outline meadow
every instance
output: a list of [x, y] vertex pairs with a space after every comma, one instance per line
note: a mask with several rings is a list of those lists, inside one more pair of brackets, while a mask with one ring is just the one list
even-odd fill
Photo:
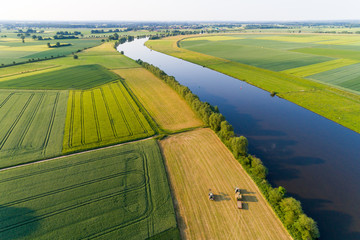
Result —
[[61, 154], [62, 150], [62, 144], [68, 92], [64, 91], [38, 91], [0, 90], [0, 168], [7, 167], [49, 157], [55, 156]]
[[66, 118], [63, 148], [63, 152], [77, 151], [122, 142], [148, 137], [154, 135], [155, 131], [144, 116], [145, 112], [137, 104], [121, 82], [117, 81], [88, 90], [74, 90], [70, 91]]
[[117, 75], [109, 71], [100, 65], [94, 64], [92, 65], [85, 65], [75, 66], [67, 68], [57, 69], [52, 68], [48, 70], [32, 73], [27, 74], [20, 76], [15, 75], [10, 77], [0, 78], [0, 88], [23, 89], [87, 89], [109, 82], [119, 79]]
[[[184, 239], [221, 239], [225, 236], [229, 239], [292, 239], [289, 235], [253, 181], [213, 131], [209, 129], [200, 129], [171, 136], [161, 141], [160, 145], [164, 155], [172, 189], [176, 200], [176, 208], [180, 231]], [[234, 193], [234, 187], [239, 187], [243, 195], [243, 209], [237, 209]], [[208, 201], [209, 188], [215, 194], [215, 201]]]
[[[291, 101], [357, 132], [360, 132], [360, 124], [358, 120], [359, 113], [356, 109], [360, 109], [360, 101], [358, 93], [358, 83], [357, 59], [353, 58], [338, 58], [334, 55], [328, 55], [332, 59], [319, 63], [311, 64], [300, 67], [291, 68], [284, 71], [274, 71], [261, 68], [219, 57], [192, 51], [178, 46], [180, 41], [180, 45], [186, 44], [191, 45], [191, 37], [178, 36], [157, 40], [147, 41], [146, 45], [153, 49], [209, 68], [226, 74], [244, 81]], [[241, 38], [238, 40], [224, 40], [216, 42], [216, 44], [227, 44], [229, 45], [225, 52], [233, 47], [234, 49], [240, 45], [248, 43], [254, 40], [253, 44], [263, 44], [264, 41], [272, 41], [271, 45], [278, 46], [273, 42], [292, 44], [292, 49], [289, 44], [287, 50], [289, 52], [296, 51], [296, 41], [300, 41], [297, 39], [291, 42], [282, 42], [278, 40], [271, 35], [271, 40], [265, 40], [266, 36], [240, 34]], [[311, 49], [303, 53], [312, 54], [311, 50], [316, 41], [322, 41], [324, 36], [314, 36], [314, 39], [301, 40], [302, 49]], [[334, 80], [326, 77], [320, 77], [332, 72], [340, 71]], [[206, 41], [206, 37], [203, 38], [202, 49], [206, 45], [213, 46], [214, 41]], [[329, 48], [334, 47], [334, 51], [346, 51], [339, 49], [339, 45], [323, 45]], [[291, 39], [292, 35], [286, 35], [282, 36], [278, 36], [281, 40], [285, 39]], [[262, 45], [258, 45], [258, 57], [261, 57], [261, 53]], [[306, 77], [307, 78], [296, 76], [299, 74], [313, 74]], [[329, 40], [338, 36], [326, 35]], [[303, 44], [312, 44], [307, 48], [303, 48]], [[194, 47], [198, 45], [200, 40], [195, 40]], [[274, 56], [274, 60], [270, 59], [270, 64], [277, 61]], [[285, 51], [280, 48], [275, 48], [271, 50]], [[335, 82], [340, 79], [344, 79], [344, 82]], [[306, 35], [302, 38], [308, 38], [312, 35]], [[209, 51], [213, 51], [211, 47], [208, 47]], [[219, 51], [223, 51], [220, 48], [216, 47]], [[355, 46], [352, 41], [351, 47]], [[313, 55], [315, 59], [319, 56]], [[301, 38], [296, 35], [295, 38]], [[349, 107], [354, 109], [350, 111]], [[352, 51], [347, 50], [347, 53]]]
[[4, 194], [0, 200], [0, 235], [2, 239], [118, 239], [120, 235], [122, 239], [147, 239], [153, 237], [157, 239], [179, 239], [169, 187], [161, 154], [155, 140], [151, 140], [129, 144], [59, 158], [48, 161], [1, 171], [0, 190]]
[[200, 120], [185, 101], [172, 89], [165, 83], [144, 68], [133, 68], [129, 69], [121, 69], [113, 71], [123, 78], [142, 104], [149, 112], [159, 126], [166, 130], [175, 131], [199, 126], [203, 125], [202, 121]]

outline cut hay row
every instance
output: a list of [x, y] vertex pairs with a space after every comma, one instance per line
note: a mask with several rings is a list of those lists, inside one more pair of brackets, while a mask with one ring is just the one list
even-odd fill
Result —
[[68, 112], [65, 127], [65, 133], [63, 147], [64, 152], [76, 151], [85, 149], [117, 143], [150, 136], [155, 133], [134, 101], [121, 83], [119, 81], [84, 91], [71, 91], [68, 106]]
[[120, 75], [126, 82], [138, 98], [158, 124], [164, 129], [173, 131], [202, 125], [201, 121], [195, 114], [181, 97], [165, 83], [156, 77], [151, 73], [145, 69], [141, 68], [129, 69], [115, 70], [114, 72]]
[[356, 60], [346, 59], [337, 59], [335, 60], [329, 61], [311, 65], [304, 66], [302, 67], [290, 69], [283, 71], [285, 73], [291, 74], [300, 77], [305, 77], [319, 73], [342, 67], [354, 64], [360, 62]]
[[61, 147], [64, 125], [67, 94], [66, 92], [41, 91], [37, 92], [27, 92], [17, 91], [13, 92], [7, 91], [0, 91], [0, 95], [3, 99], [0, 106], [0, 146], [1, 150], [0, 155], [0, 168], [19, 164], [57, 155], [61, 153]]
[[172, 204], [169, 188], [161, 155], [157, 143], [153, 140], [141, 142], [69, 156], [54, 160], [7, 170], [1, 172], [0, 191], [8, 193], [0, 199], [0, 235], [2, 239], [116, 239], [120, 237], [124, 239], [145, 239], [166, 232], [168, 239], [177, 239], [175, 215]]

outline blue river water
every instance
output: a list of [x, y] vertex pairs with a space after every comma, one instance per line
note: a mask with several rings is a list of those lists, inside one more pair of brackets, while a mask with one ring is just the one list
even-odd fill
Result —
[[124, 51], [125, 55], [135, 60], [140, 59], [158, 67], [168, 74], [173, 76], [182, 84], [188, 87], [203, 100], [219, 107], [220, 111], [233, 126], [236, 133], [247, 137], [249, 141], [249, 153], [261, 158], [269, 172], [268, 180], [275, 186], [284, 186], [290, 195], [301, 201], [304, 211], [318, 222], [321, 234], [321, 239], [360, 239], [360, 206], [356, 204], [360, 203], [360, 134], [355, 132], [288, 101], [277, 97], [271, 97], [269, 93], [239, 80], [198, 65], [148, 49], [144, 44], [147, 39], [139, 39], [119, 46], [118, 51]]

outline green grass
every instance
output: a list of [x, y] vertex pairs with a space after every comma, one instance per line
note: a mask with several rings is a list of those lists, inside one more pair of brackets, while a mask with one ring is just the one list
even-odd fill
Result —
[[356, 91], [360, 92], [360, 63], [359, 63], [351, 65], [323, 72], [309, 76], [308, 77], [308, 78], [313, 79], [334, 85], [336, 85]]
[[181, 42], [181, 47], [193, 51], [229, 60], [262, 68], [275, 71], [282, 71], [288, 69], [299, 67], [322, 62], [332, 60], [332, 58], [321, 56], [314, 56], [310, 54], [286, 51], [285, 50], [270, 48], [259, 46], [242, 45], [242, 40], [212, 41], [205, 41], [203, 40], [191, 41], [191, 38]]
[[5, 193], [0, 199], [0, 231], [2, 239], [144, 239], [151, 238], [160, 240], [162, 235], [167, 239], [179, 239], [179, 234], [176, 228], [176, 222], [169, 187], [161, 154], [155, 139], [143, 142], [135, 143], [80, 154], [8, 170], [1, 172], [0, 192]]
[[23, 89], [87, 89], [109, 82], [113, 81], [119, 78], [117, 75], [107, 70], [103, 67], [99, 65], [82, 65], [58, 70], [48, 71], [44, 73], [35, 74], [31, 74], [27, 76], [15, 78], [13, 77], [0, 79], [0, 88]]
[[0, 90], [0, 168], [11, 166], [61, 154], [62, 148], [63, 135], [67, 101], [68, 95], [68, 91], [14, 91]]
[[315, 64], [287, 70], [283, 71], [285, 73], [300, 77], [304, 77], [328, 71], [330, 70], [339, 68], [357, 63], [359, 62], [355, 60], [343, 59], [337, 59], [331, 61]]
[[68, 152], [76, 151], [138, 139], [154, 135], [155, 132], [145, 117], [140, 108], [120, 81], [119, 81], [85, 91], [70, 91], [65, 128], [63, 151]]

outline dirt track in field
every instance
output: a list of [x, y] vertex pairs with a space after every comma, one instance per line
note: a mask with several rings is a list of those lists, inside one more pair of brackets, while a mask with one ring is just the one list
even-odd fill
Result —
[[[264, 198], [255, 184], [215, 134], [210, 129], [199, 129], [193, 131], [171, 136], [160, 142], [161, 148], [165, 157], [173, 194], [175, 198], [178, 221], [183, 238], [188, 239], [284, 239], [292, 239]], [[237, 209], [234, 197], [234, 186], [240, 187], [244, 200], [244, 209]], [[209, 188], [215, 195], [215, 201], [208, 200]]]

